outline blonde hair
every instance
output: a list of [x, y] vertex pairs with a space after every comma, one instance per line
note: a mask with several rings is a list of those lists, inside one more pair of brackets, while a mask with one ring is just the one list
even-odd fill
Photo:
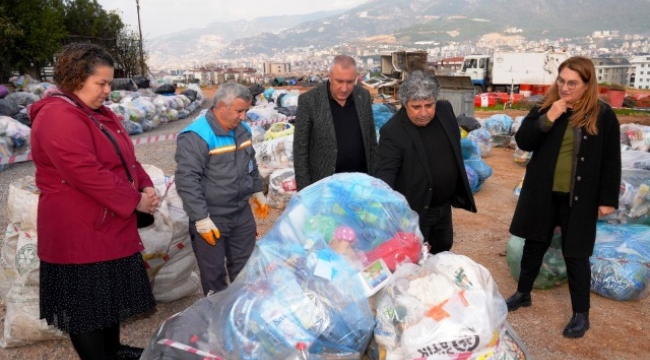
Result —
[[[580, 56], [575, 56], [568, 59], [561, 63], [558, 69], [558, 75], [563, 69], [567, 68], [576, 72], [585, 84], [586, 88], [581, 98], [577, 100], [573, 107], [573, 113], [570, 119], [570, 125], [577, 128], [584, 127], [589, 135], [595, 135], [598, 133], [597, 122], [599, 111], [598, 86], [593, 62], [588, 58]], [[542, 110], [551, 107], [554, 102], [560, 99], [558, 85], [554, 82], [545, 95], [541, 108]]]

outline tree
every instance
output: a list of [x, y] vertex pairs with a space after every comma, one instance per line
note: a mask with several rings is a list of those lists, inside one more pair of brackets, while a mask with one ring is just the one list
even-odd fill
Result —
[[[139, 35], [135, 31], [125, 28], [120, 33], [117, 38], [115, 48], [112, 50], [113, 56], [116, 62], [116, 72], [121, 76], [130, 77], [140, 73]], [[146, 54], [143, 55], [146, 61]]]
[[75, 42], [84, 41], [91, 42], [109, 49], [113, 48], [116, 43], [118, 34], [123, 30], [125, 26], [118, 14], [113, 12], [107, 12], [98, 4], [96, 0], [64, 0], [65, 16], [65, 28], [68, 34], [67, 42]]
[[30, 74], [38, 79], [40, 75], [40, 68], [48, 64], [53, 59], [54, 55], [60, 48], [61, 42], [65, 35], [65, 30], [62, 0], [4, 0], [0, 8], [0, 60], [2, 64], [0, 68], [0, 81], [5, 82], [13, 70]]

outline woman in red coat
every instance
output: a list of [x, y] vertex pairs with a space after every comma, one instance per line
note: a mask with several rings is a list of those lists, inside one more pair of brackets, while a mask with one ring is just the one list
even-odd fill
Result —
[[[59, 91], [33, 104], [29, 113], [32, 120], [32, 152], [36, 170], [36, 183], [40, 191], [37, 225], [38, 235], [38, 255], [40, 259], [40, 316], [50, 324], [69, 334], [73, 345], [82, 360], [127, 359], [138, 358], [142, 350], [119, 344], [120, 320], [152, 309], [155, 305], [141, 254], [143, 247], [137, 229], [135, 211], [153, 213], [159, 201], [150, 179], [136, 159], [132, 142], [118, 118], [102, 103], [110, 92], [113, 79], [113, 61], [108, 53], [99, 46], [79, 43], [66, 45], [57, 57], [53, 75]], [[128, 174], [114, 146], [119, 148], [129, 170]], [[100, 128], [100, 123], [114, 139], [116, 146]]]
[[589, 258], [592, 254], [596, 236], [596, 224], [598, 217], [609, 214], [618, 207], [621, 176], [620, 129], [617, 118], [611, 107], [598, 99], [597, 78], [592, 60], [584, 57], [571, 57], [560, 64], [557, 79], [546, 95], [542, 104], [532, 109], [523, 121], [515, 136], [517, 144], [521, 149], [533, 152], [532, 157], [526, 169], [526, 175], [510, 228], [512, 234], [525, 239], [521, 264], [521, 272], [516, 293], [506, 300], [509, 312], [532, 304], [530, 293], [541, 266], [544, 255], [550, 244], [554, 229], [559, 225], [562, 233], [562, 252], [566, 263], [573, 315], [563, 332], [564, 337], [575, 338], [582, 337], [589, 328], [590, 290], [591, 272]]

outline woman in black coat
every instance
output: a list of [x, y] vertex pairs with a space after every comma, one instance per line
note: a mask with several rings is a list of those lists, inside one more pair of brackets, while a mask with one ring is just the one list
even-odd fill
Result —
[[532, 152], [532, 157], [527, 167], [524, 182], [510, 228], [512, 234], [525, 239], [517, 292], [506, 300], [509, 312], [532, 304], [530, 293], [541, 266], [544, 255], [550, 244], [554, 229], [559, 226], [562, 233], [562, 248], [567, 270], [573, 313], [571, 320], [564, 330], [563, 335], [570, 338], [582, 337], [589, 328], [590, 286], [591, 273], [589, 260], [594, 248], [597, 219], [617, 209], [621, 176], [620, 129], [617, 118], [610, 106], [598, 100], [597, 83], [594, 65], [590, 59], [582, 57], [570, 57], [559, 66], [556, 82], [549, 90], [540, 106], [533, 108], [523, 121], [515, 136], [517, 144], [521, 149]]

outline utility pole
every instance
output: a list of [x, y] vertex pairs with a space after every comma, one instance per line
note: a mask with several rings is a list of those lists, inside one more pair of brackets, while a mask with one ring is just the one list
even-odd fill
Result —
[[143, 43], [141, 27], [140, 18], [140, 11], [139, 0], [136, 0], [137, 10], [138, 22], [139, 32], [140, 42], [139, 40], [140, 61], [141, 74], [142, 76], [146, 76], [145, 71], [145, 66], [143, 54]]

